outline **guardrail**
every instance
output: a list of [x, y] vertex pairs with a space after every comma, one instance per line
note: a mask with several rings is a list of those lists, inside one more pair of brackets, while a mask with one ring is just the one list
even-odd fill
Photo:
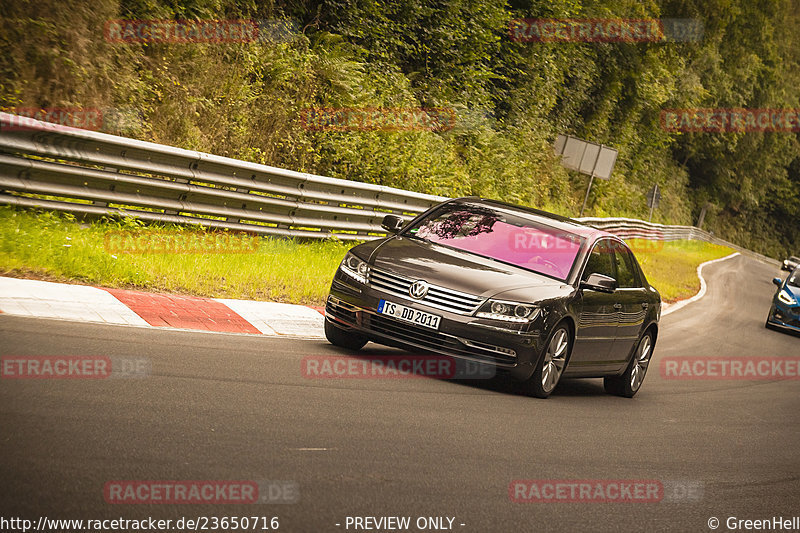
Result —
[[665, 225], [627, 218], [607, 218], [583, 217], [574, 219], [583, 223], [615, 234], [624, 239], [636, 238], [641, 239], [669, 241], [682, 240], [707, 240], [713, 237], [708, 233], [693, 226]]
[[192, 224], [272, 235], [312, 238], [336, 237], [343, 240], [361, 240], [386, 235], [380, 224], [385, 214], [416, 215], [446, 198], [382, 186], [302, 173], [204, 153], [90, 131], [66, 127], [0, 112], [0, 203], [29, 207], [39, 207], [88, 215], [134, 215], [147, 221]]
[[[0, 113], [0, 204], [42, 208], [94, 216], [112, 215], [135, 216], [146, 221], [198, 225], [269, 235], [309, 238], [337, 238], [343, 240], [366, 240], [387, 235], [379, 225], [386, 214], [414, 216], [447, 198], [388, 187], [297, 172], [219, 156], [43, 122], [6, 113]], [[723, 244], [755, 258], [777, 263], [773, 260], [734, 245], [692, 226], [670, 226], [623, 218], [588, 218], [578, 220], [626, 238], [637, 238], [668, 241], [694, 239]]]
[[584, 217], [574, 219], [586, 224], [610, 232], [624, 239], [642, 239], [666, 241], [689, 240], [698, 240], [729, 247], [746, 256], [775, 265], [781, 265], [779, 261], [721, 239], [708, 232], [693, 226], [665, 225], [627, 218], [604, 218]]

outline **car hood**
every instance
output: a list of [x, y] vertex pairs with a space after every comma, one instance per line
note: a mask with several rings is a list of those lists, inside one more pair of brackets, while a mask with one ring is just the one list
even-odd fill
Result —
[[421, 279], [433, 284], [484, 297], [489, 297], [502, 293], [505, 297], [516, 296], [527, 301], [553, 297], [571, 291], [572, 287], [552, 278], [476, 255], [426, 241], [401, 237], [392, 237], [373, 249], [369, 263], [375, 268], [413, 279]]

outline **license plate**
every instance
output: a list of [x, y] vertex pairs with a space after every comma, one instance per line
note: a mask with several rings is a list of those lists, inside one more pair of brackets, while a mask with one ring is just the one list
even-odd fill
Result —
[[400, 320], [436, 330], [438, 330], [441, 317], [384, 300], [380, 300], [377, 310], [379, 314], [391, 316]]

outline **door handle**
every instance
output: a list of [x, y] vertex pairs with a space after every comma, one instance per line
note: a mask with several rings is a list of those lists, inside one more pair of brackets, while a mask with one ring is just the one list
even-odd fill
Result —
[[622, 308], [622, 304], [618, 303], [616, 303], [613, 305], [614, 309], [618, 310]]

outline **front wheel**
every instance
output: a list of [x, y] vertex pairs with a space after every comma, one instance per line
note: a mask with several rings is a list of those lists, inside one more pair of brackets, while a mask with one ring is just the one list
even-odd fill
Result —
[[620, 376], [608, 377], [604, 378], [604, 389], [610, 394], [630, 398], [634, 396], [640, 388], [643, 382], [652, 356], [653, 346], [653, 334], [649, 330], [640, 340], [636, 348], [634, 355], [625, 372]]
[[551, 336], [532, 376], [526, 381], [521, 384], [522, 393], [539, 398], [547, 398], [556, 387], [566, 366], [572, 342], [570, 328], [563, 323], [558, 325]]
[[330, 320], [325, 319], [324, 329], [326, 337], [330, 343], [336, 346], [352, 350], [359, 350], [368, 342], [367, 338], [356, 333], [347, 331], [333, 324]]

